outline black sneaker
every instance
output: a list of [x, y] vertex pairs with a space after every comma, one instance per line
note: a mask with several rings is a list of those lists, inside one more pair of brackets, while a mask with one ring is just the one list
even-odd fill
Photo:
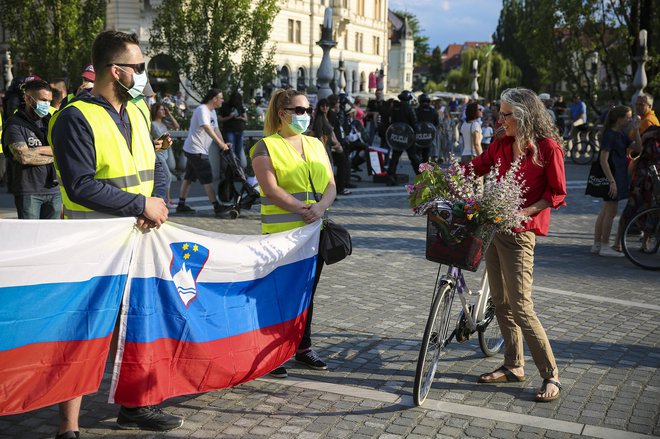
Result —
[[55, 439], [79, 439], [80, 436], [79, 431], [69, 431], [59, 434], [57, 434]]
[[176, 212], [179, 213], [194, 213], [195, 211], [195, 209], [193, 209], [187, 205], [185, 204], [178, 204], [176, 208]]
[[269, 375], [276, 378], [286, 378], [288, 377], [288, 373], [286, 368], [282, 366], [279, 367], [271, 371], [268, 375]]
[[121, 406], [117, 420], [117, 424], [120, 429], [135, 430], [168, 431], [181, 427], [184, 421], [183, 418], [165, 413], [158, 406], [150, 406], [130, 408], [130, 407]]
[[312, 369], [321, 370], [327, 370], [327, 363], [323, 362], [316, 352], [312, 350], [309, 350], [303, 353], [296, 353], [295, 358], [296, 361], [306, 365]]

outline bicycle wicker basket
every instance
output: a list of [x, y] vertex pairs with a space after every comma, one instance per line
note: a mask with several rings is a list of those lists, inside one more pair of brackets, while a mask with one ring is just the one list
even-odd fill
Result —
[[431, 209], [427, 214], [426, 259], [433, 262], [452, 266], [471, 271], [476, 271], [495, 233], [495, 226], [490, 224], [473, 225], [465, 218], [458, 217], [449, 210], [443, 209]]

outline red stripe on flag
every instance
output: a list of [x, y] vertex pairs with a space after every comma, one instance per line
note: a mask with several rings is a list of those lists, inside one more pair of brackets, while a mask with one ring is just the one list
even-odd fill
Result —
[[37, 343], [0, 352], [0, 415], [7, 415], [21, 413], [45, 407], [83, 395], [96, 392], [101, 382], [112, 335], [108, 337], [82, 341], [56, 342]]
[[198, 343], [187, 342], [171, 339], [160, 339], [150, 343], [126, 342], [114, 402], [122, 405], [133, 406], [154, 405], [174, 396], [198, 393], [235, 386], [266, 374], [282, 364], [292, 357], [303, 335], [307, 310], [294, 319], [282, 323], [246, 333], [210, 342]]

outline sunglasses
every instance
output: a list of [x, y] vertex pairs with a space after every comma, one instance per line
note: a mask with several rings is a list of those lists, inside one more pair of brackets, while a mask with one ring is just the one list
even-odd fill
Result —
[[514, 113], [512, 112], [505, 113], [501, 112], [499, 114], [499, 118], [501, 118], [503, 119], [512, 115]]
[[306, 113], [310, 115], [312, 115], [313, 111], [313, 108], [311, 107], [295, 106], [297, 107], [289, 108], [284, 108], [284, 110], [293, 111], [297, 115], [302, 115]]
[[146, 63], [135, 64], [117, 63], [109, 63], [105, 65], [107, 66], [105, 67], [115, 66], [126, 67], [130, 67], [138, 74], [142, 74], [146, 69]]

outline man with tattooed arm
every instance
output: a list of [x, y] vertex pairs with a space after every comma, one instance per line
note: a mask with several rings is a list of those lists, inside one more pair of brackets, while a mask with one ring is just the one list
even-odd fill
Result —
[[10, 191], [14, 195], [15, 203], [19, 219], [60, 219], [62, 202], [52, 156], [52, 152], [47, 140], [47, 128], [50, 117], [49, 110], [52, 97], [52, 90], [47, 82], [38, 79], [23, 84], [23, 88], [25, 104], [13, 115], [8, 120], [2, 138], [7, 160], [8, 183]]

